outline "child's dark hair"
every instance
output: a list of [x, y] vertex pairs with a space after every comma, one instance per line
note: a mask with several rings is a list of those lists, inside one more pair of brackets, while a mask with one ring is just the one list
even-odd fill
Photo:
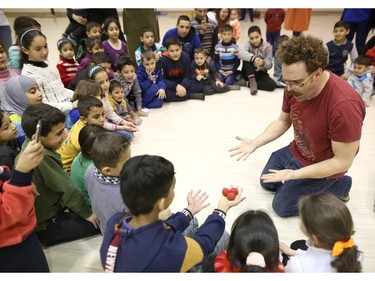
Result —
[[92, 55], [92, 62], [94, 65], [98, 65], [102, 63], [107, 63], [112, 64], [112, 60], [111, 59], [108, 55], [108, 54], [103, 51], [104, 52], [98, 52]]
[[177, 37], [173, 36], [168, 38], [167, 38], [165, 42], [165, 46], [167, 50], [171, 45], [176, 45], [181, 46], [181, 44]]
[[[278, 267], [279, 255], [279, 242], [277, 230], [272, 220], [268, 214], [260, 210], [250, 210], [241, 214], [235, 221], [232, 226], [230, 238], [228, 245], [227, 254], [231, 265], [241, 267], [242, 271], [253, 272], [276, 272]], [[265, 261], [265, 267], [261, 267], [256, 265], [247, 265], [246, 262], [247, 258], [251, 252], [256, 252], [262, 255]]]
[[255, 25], [254, 26], [250, 26], [248, 30], [248, 35], [250, 35], [250, 33], [257, 32], [260, 34], [262, 34], [261, 31], [260, 27]]
[[143, 26], [142, 28], [141, 26], [140, 33], [140, 37], [144, 37], [143, 36], [146, 32], [150, 32], [154, 33], [153, 29], [151, 27], [147, 26]]
[[33, 18], [28, 16], [18, 16], [14, 21], [13, 29], [17, 37], [16, 40], [16, 45], [19, 45], [19, 41], [20, 37], [22, 34], [22, 32], [28, 29], [34, 28], [39, 29], [41, 29], [41, 24]]
[[232, 26], [228, 24], [224, 24], [221, 29], [221, 32], [226, 32], [230, 31], [228, 32], [233, 32], [233, 28]]
[[100, 27], [102, 30], [102, 25], [99, 23], [95, 21], [90, 21], [86, 24], [85, 29], [86, 27], [86, 32], [90, 32], [91, 29], [95, 27]]
[[95, 96], [99, 93], [100, 96], [102, 96], [102, 89], [100, 84], [94, 81], [89, 79], [87, 79], [79, 81], [74, 91], [73, 97], [73, 101], [79, 100], [80, 99], [85, 96]]
[[9, 56], [8, 51], [4, 43], [0, 41], [0, 50], [6, 53], [6, 54], [9, 60]]
[[27, 137], [30, 138], [35, 134], [36, 130], [36, 125], [40, 119], [42, 123], [41, 136], [45, 137], [51, 132], [53, 127], [61, 123], [65, 123], [65, 114], [60, 110], [50, 105], [43, 103], [39, 104], [29, 105], [24, 112], [22, 118], [21, 125]]
[[367, 66], [371, 66], [372, 65], [371, 60], [370, 58], [364, 55], [359, 55], [354, 61], [355, 65], [356, 64]]
[[86, 39], [86, 54], [88, 51], [91, 55], [92, 53], [92, 48], [96, 46], [97, 45], [101, 46], [103, 49], [103, 46], [102, 41], [100, 37], [90, 37]]
[[207, 51], [202, 47], [198, 47], [194, 49], [194, 55], [197, 54], [204, 54], [202, 55], [207, 56]]
[[91, 151], [93, 143], [97, 136], [102, 133], [108, 132], [104, 127], [92, 124], [88, 124], [83, 127], [79, 133], [78, 139], [81, 149], [82, 154], [84, 158], [92, 160], [91, 159]]
[[[45, 38], [46, 40], [46, 37], [40, 30], [36, 29], [32, 29], [28, 28], [28, 29], [22, 31], [21, 35], [20, 36], [20, 42], [19, 40], [20, 47], [25, 47], [23, 48], [29, 49], [33, 41], [36, 36], [41, 36]], [[22, 50], [21, 55], [20, 66], [21, 70], [23, 66], [26, 61], [28, 61], [28, 55], [24, 52]]]
[[289, 39], [289, 36], [285, 35], [281, 35], [277, 40], [276, 44], [276, 48], [277, 50], [279, 46], [284, 42]]
[[66, 38], [62, 38], [57, 41], [57, 45], [58, 51], [62, 52], [61, 51], [61, 50], [63, 47], [64, 46], [68, 44], [70, 44], [74, 51], [74, 45], [72, 41]]
[[130, 65], [135, 67], [133, 68], [137, 68], [137, 64], [135, 62], [133, 58], [128, 55], [124, 55], [120, 56], [117, 63], [117, 67], [120, 72], [124, 67]]
[[126, 162], [122, 170], [120, 177], [120, 185], [121, 193], [124, 203], [130, 210], [133, 215], [138, 216], [142, 214], [149, 214], [153, 209], [157, 201], [162, 198], [167, 197], [171, 186], [173, 182], [175, 173], [173, 164], [168, 160], [160, 156], [144, 155], [133, 157]]
[[108, 92], [110, 93], [116, 88], [123, 88], [122, 84], [118, 80], [112, 79], [110, 82], [110, 84]]
[[108, 29], [110, 24], [114, 22], [121, 31], [121, 25], [119, 21], [117, 19], [109, 17], [110, 18], [106, 18], [103, 25], [103, 30], [107, 33], [108, 33]]
[[[299, 210], [301, 221], [306, 233], [310, 237], [315, 236], [319, 247], [328, 250], [332, 250], [336, 242], [340, 241], [345, 242], [349, 241], [354, 233], [354, 227], [352, 217], [350, 212], [346, 205], [342, 201], [332, 194], [327, 192], [321, 192], [302, 197], [299, 202]], [[336, 259], [331, 262], [331, 266], [337, 269], [337, 272], [361, 272], [362, 270], [360, 262], [358, 260], [360, 252], [355, 244], [353, 247], [343, 249], [342, 253], [338, 255]]]
[[334, 26], [334, 30], [336, 28], [342, 27], [347, 30], [349, 30], [349, 24], [345, 21], [341, 20], [337, 22], [336, 22]]
[[155, 53], [151, 50], [145, 50], [147, 51], [143, 51], [141, 54], [141, 58], [142, 62], [144, 61], [148, 61], [152, 59], [156, 59]]
[[102, 101], [92, 96], [84, 96], [78, 100], [77, 107], [80, 116], [87, 117], [92, 107], [103, 107], [103, 105]]
[[180, 22], [181, 21], [187, 21], [191, 22], [190, 18], [186, 15], [180, 15], [177, 20], [177, 26]]
[[128, 150], [130, 146], [130, 142], [124, 137], [116, 133], [112, 132], [106, 132], [99, 135], [95, 140], [92, 146], [91, 156], [93, 163], [97, 169], [101, 170], [105, 167], [115, 167], [118, 161], [122, 155], [122, 153]]
[[91, 67], [90, 65], [86, 71], [86, 79], [90, 79], [93, 80], [95, 79], [96, 74], [102, 71], [103, 71], [107, 73], [105, 69], [102, 66], [98, 65], [91, 65]]

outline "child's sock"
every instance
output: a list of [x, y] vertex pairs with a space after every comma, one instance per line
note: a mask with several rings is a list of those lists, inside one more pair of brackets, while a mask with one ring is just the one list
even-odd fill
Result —
[[253, 75], [251, 75], [247, 78], [249, 78], [249, 86], [251, 95], [256, 95], [257, 93], [257, 83], [255, 79], [255, 76]]

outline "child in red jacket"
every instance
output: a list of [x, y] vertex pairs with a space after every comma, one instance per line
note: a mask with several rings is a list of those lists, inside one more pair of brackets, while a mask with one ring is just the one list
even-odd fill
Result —
[[31, 141], [21, 155], [19, 156], [19, 160], [11, 173], [11, 177], [9, 181], [4, 182], [0, 181], [0, 272], [49, 272], [48, 264], [40, 243], [35, 233], [35, 229], [37, 224], [34, 205], [35, 198], [38, 194], [33, 183], [31, 182], [32, 176], [32, 170], [43, 160], [43, 147], [41, 143], [35, 143], [35, 141]]

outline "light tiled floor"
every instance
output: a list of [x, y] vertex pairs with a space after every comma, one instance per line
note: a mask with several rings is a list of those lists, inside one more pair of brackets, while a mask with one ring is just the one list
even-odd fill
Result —
[[[227, 219], [227, 230], [230, 231], [231, 224], [238, 215], [248, 209], [263, 209], [271, 215], [276, 225], [281, 240], [288, 243], [305, 237], [299, 229], [299, 218], [279, 218], [272, 209], [271, 204], [273, 195], [262, 189], [259, 184], [259, 175], [272, 151], [288, 144], [293, 136], [291, 130], [277, 140], [258, 150], [246, 161], [238, 162], [229, 157], [228, 149], [236, 145], [235, 135], [255, 137], [273, 120], [277, 117], [281, 108], [282, 90], [278, 89], [271, 93], [261, 91], [255, 96], [250, 96], [248, 90], [244, 89], [220, 95], [208, 96], [204, 102], [193, 100], [180, 103], [165, 104], [162, 109], [152, 109], [149, 117], [145, 118], [132, 144], [132, 155], [155, 154], [165, 157], [174, 163], [177, 174], [176, 196], [172, 206], [173, 211], [185, 208], [187, 192], [191, 189], [195, 190], [199, 188], [208, 192], [211, 205], [197, 215], [201, 224], [215, 206], [223, 186], [242, 185], [247, 199], [238, 206], [230, 210]], [[374, 240], [375, 228], [374, 198], [375, 128], [375, 104], [372, 100], [372, 107], [368, 108], [363, 130], [361, 148], [348, 174], [354, 179], [349, 206], [354, 219], [356, 232], [355, 237], [364, 253], [364, 272], [375, 272], [375, 244]], [[101, 236], [63, 244], [48, 248], [45, 252], [52, 272], [101, 272], [98, 250], [101, 243]], [[60, 37], [68, 22], [63, 9], [58, 9], [53, 17], [46, 8], [46, 13], [32, 10], [25, 14], [33, 16], [41, 23], [43, 32], [46, 34], [50, 48], [49, 63], [57, 63], [58, 57], [56, 42]], [[308, 33], [319, 36], [326, 42], [332, 39], [332, 28], [334, 23], [340, 19], [340, 13], [336, 11], [314, 11]], [[166, 30], [175, 26], [178, 15], [183, 12], [169, 11], [159, 17], [160, 33], [162, 37]], [[240, 46], [246, 39], [247, 30], [250, 25], [248, 17], [246, 22], [242, 20]], [[265, 31], [265, 22], [261, 17], [253, 22]], [[6, 13], [11, 22], [20, 14]], [[291, 35], [291, 32], [283, 30], [284, 34]]]

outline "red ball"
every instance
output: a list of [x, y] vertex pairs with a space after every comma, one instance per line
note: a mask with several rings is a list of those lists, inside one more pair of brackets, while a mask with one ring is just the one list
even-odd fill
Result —
[[232, 201], [236, 198], [236, 194], [232, 192], [229, 192], [227, 195], [227, 199], [231, 201]]
[[229, 194], [229, 189], [227, 188], [223, 188], [222, 190], [222, 194], [225, 196], [227, 196], [228, 192]]
[[231, 188], [230, 191], [231, 192], [235, 194], [236, 195], [238, 195], [238, 189], [236, 188]]

